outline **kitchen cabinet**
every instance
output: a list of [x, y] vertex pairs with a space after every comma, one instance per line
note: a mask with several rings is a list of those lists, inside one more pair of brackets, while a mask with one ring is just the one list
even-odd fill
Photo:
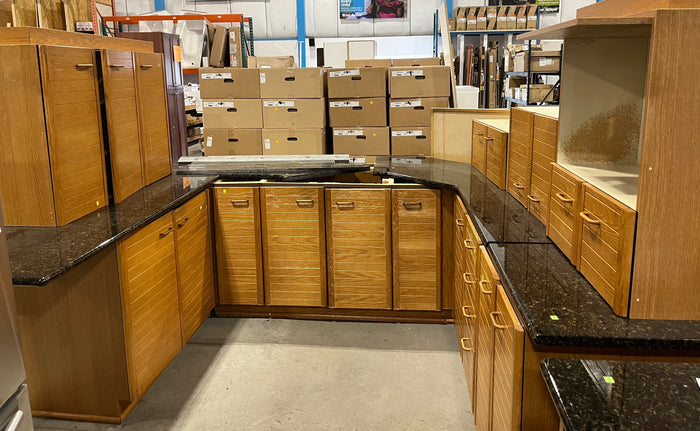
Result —
[[472, 165], [501, 189], [506, 189], [506, 177], [507, 173], [506, 169], [508, 145], [509, 120], [503, 119], [482, 119], [473, 121], [472, 154]]
[[149, 185], [171, 173], [171, 160], [167, 102], [165, 86], [162, 54], [154, 53], [134, 53], [136, 68], [136, 81], [138, 114], [140, 130], [142, 160], [144, 185]]
[[473, 119], [472, 132], [472, 140], [471, 163], [473, 167], [486, 176], [486, 150], [487, 148], [485, 140], [487, 136], [487, 126]]
[[409, 190], [393, 189], [392, 194], [393, 290], [394, 310], [440, 310], [442, 302], [440, 271], [441, 265], [440, 233], [441, 221], [440, 191], [427, 189], [417, 190]]
[[113, 194], [115, 203], [119, 202], [144, 187], [137, 106], [135, 72], [133, 53], [126, 51], [102, 50], [101, 55], [102, 75], [104, 90], [104, 100], [106, 112], [109, 159], [111, 167]]
[[186, 343], [208, 317], [215, 304], [214, 291], [213, 254], [209, 206], [209, 191], [201, 193], [173, 211], [173, 222], [175, 230], [175, 235], [177, 266], [178, 290], [182, 339], [182, 345]]
[[326, 215], [329, 306], [335, 308], [392, 309], [391, 204], [391, 194], [389, 189], [326, 188]]
[[547, 234], [552, 240], [574, 265], [578, 267], [579, 245], [581, 219], [580, 215], [583, 196], [583, 189], [584, 181], [556, 163], [552, 163], [551, 188], [547, 229]]
[[506, 190], [527, 208], [528, 204], [527, 196], [530, 194], [530, 187], [532, 156], [532, 115], [530, 111], [520, 108], [512, 108], [510, 120], [510, 139], [508, 153], [507, 172], [508, 182]]
[[532, 164], [530, 186], [530, 192], [527, 196], [529, 203], [529, 211], [539, 219], [542, 223], [546, 225], [549, 212], [550, 180], [551, 176], [551, 163], [557, 161], [558, 119], [553, 118], [542, 115], [534, 114], [533, 119], [532, 146]]
[[117, 245], [124, 320], [124, 328], [131, 399], [139, 399], [180, 350], [182, 346], [177, 270], [173, 218], [171, 212], [163, 216], [122, 241]]
[[312, 306], [319, 307], [327, 305], [325, 226], [324, 190], [322, 186], [300, 187], [260, 187], [263, 250], [265, 298], [266, 305]]
[[260, 210], [259, 187], [235, 187], [221, 185], [213, 188], [214, 198], [216, 253], [219, 294], [219, 303], [227, 304], [264, 305]]

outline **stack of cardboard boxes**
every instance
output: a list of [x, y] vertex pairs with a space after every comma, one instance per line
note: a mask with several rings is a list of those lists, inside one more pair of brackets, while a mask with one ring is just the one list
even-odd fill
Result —
[[333, 135], [333, 150], [335, 154], [366, 155], [390, 155], [390, 147], [389, 130], [387, 118], [387, 67], [358, 67], [342, 69], [329, 69], [328, 74], [329, 121]]
[[519, 6], [503, 6], [459, 7], [454, 9], [453, 14], [454, 27], [450, 30], [465, 31], [504, 30], [533, 29], [537, 28], [537, 5], [521, 5]]
[[431, 155], [431, 109], [437, 107], [448, 107], [451, 89], [450, 80], [450, 70], [448, 66], [410, 66], [408, 67], [394, 67], [390, 68], [389, 87], [390, 95], [389, 112], [391, 131], [391, 155]]

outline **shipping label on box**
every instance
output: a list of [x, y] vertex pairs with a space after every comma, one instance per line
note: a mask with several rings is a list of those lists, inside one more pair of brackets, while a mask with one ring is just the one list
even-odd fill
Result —
[[296, 99], [294, 100], [264, 100], [262, 110], [264, 127], [268, 129], [289, 129], [300, 128], [313, 129], [326, 127], [326, 119], [325, 114], [326, 110], [325, 99]]
[[264, 100], [263, 103], [263, 107], [294, 107], [295, 105], [295, 101], [293, 100]]
[[319, 68], [271, 68], [259, 73], [259, 81], [261, 97], [267, 99], [281, 99], [285, 98], [294, 99], [316, 99], [323, 98], [325, 93], [324, 76], [324, 71]]
[[431, 114], [432, 108], [444, 108], [449, 107], [449, 97], [443, 97], [441, 98], [403, 99], [401, 100], [391, 99], [389, 112], [390, 118], [390, 126], [395, 127], [399, 127], [416, 126], [427, 127], [431, 126]]
[[360, 129], [333, 129], [333, 154], [367, 155], [371, 156], [378, 155], [390, 155], [390, 138], [389, 127], [367, 127]]
[[451, 92], [450, 73], [450, 68], [447, 66], [428, 66], [418, 69], [397, 67], [391, 69], [389, 90], [392, 99], [403, 98], [426, 97], [449, 97]]
[[333, 132], [334, 136], [357, 136], [364, 135], [364, 130], [362, 129], [333, 129]]
[[352, 107], [359, 107], [360, 105], [360, 101], [358, 100], [344, 100], [340, 101], [330, 101], [329, 103], [329, 107], [331, 108]]
[[330, 71], [329, 74], [329, 78], [337, 78], [347, 76], [360, 76], [360, 70], [358, 69], [348, 69], [344, 70], [340, 70]]
[[258, 155], [262, 154], [261, 133], [261, 129], [205, 129], [204, 134], [204, 139], [205, 145], [203, 150], [206, 156], [245, 155]]
[[200, 95], [202, 99], [221, 99], [226, 98], [249, 99], [260, 99], [260, 87], [258, 79], [258, 74], [256, 70], [236, 68], [200, 68]]
[[377, 98], [365, 98], [354, 100], [332, 101], [329, 104], [329, 126], [334, 127], [357, 126], [364, 126], [379, 127], [387, 125], [387, 109], [385, 97]]
[[332, 99], [359, 98], [386, 97], [387, 91], [387, 68], [381, 67], [364, 67], [366, 68], [344, 69], [331, 69], [328, 73], [328, 97]]
[[221, 99], [219, 100], [203, 100], [202, 104], [203, 122], [205, 129], [227, 129], [238, 128], [253, 129], [262, 128], [263, 124], [262, 119], [262, 107], [260, 99]]
[[423, 69], [413, 69], [409, 70], [392, 70], [391, 75], [392, 73], [392, 77], [400, 77], [421, 76], [425, 76], [424, 73]]

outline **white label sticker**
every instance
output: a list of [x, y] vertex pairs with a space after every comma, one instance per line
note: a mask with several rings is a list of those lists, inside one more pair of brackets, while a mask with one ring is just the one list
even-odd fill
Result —
[[[262, 66], [258, 66], [262, 69], [270, 69], [273, 67], [269, 65], [260, 65]], [[263, 77], [260, 78], [264, 79]], [[260, 74], [263, 75], [265, 74]]]
[[541, 66], [545, 66], [552, 65], [555, 63], [554, 59], [544, 57], [546, 58], [540, 58], [539, 61], [539, 65]]
[[335, 71], [329, 72], [329, 76], [332, 78], [338, 77], [349, 76], [359, 76], [360, 74], [360, 70], [358, 69], [346, 69], [348, 70]]
[[232, 78], [232, 74], [230, 73], [205, 73], [201, 74], [201, 79], [230, 79]]
[[342, 130], [334, 129], [332, 133], [336, 136], [359, 136], [365, 134], [363, 133], [363, 129]]
[[537, 20], [537, 16], [535, 15], [528, 15], [528, 20], [536, 21]]
[[502, 22], [502, 21], [506, 21], [506, 17], [504, 16], [499, 16], [497, 19], [497, 21]]
[[466, 22], [470, 25], [475, 25], [477, 22], [477, 20], [475, 19], [470, 19]]
[[266, 83], [266, 73], [260, 73], [260, 83], [262, 84]]
[[270, 139], [265, 139], [264, 142], [264, 148], [268, 150], [271, 149]]
[[526, 18], [524, 17], [518, 17], [517, 20], [518, 23], [524, 23], [526, 22]]
[[296, 103], [292, 100], [293, 101], [275, 101], [265, 100], [267, 101], [263, 101], [263, 106], [266, 107], [294, 107]]
[[396, 77], [417, 76], [424, 76], [424, 72], [423, 69], [413, 69], [411, 70], [398, 70], [392, 71], [392, 76]]
[[400, 137], [411, 136], [423, 136], [423, 134], [421, 130], [406, 130], [402, 131], [392, 131], [392, 136]]
[[344, 101], [333, 101], [329, 103], [329, 106], [334, 108], [341, 107], [358, 107], [360, 106], [360, 102], [356, 100], [348, 100]]
[[234, 102], [220, 102], [204, 101], [203, 103], [203, 107], [210, 108], [233, 108], [234, 106]]
[[390, 102], [390, 107], [393, 108], [400, 108], [411, 107], [422, 106], [422, 101], [420, 100], [411, 100], [407, 101], [396, 101]]
[[478, 18], [477, 16], [477, 21], [480, 22], [484, 22], [486, 21], [486, 17], [484, 16], [479, 16]]
[[496, 14], [495, 12], [491, 12], [487, 13], [487, 15], [488, 19], [495, 19], [497, 15]]
[[516, 21], [516, 16], [512, 15], [513, 16], [508, 16], [507, 19], [507, 21]]
[[210, 136], [208, 136], [206, 140], [206, 145], [207, 147], [211, 147], [213, 142], [213, 138]]
[[463, 23], [464, 23], [468, 20], [464, 17], [462, 17], [458, 19], [458, 22]]

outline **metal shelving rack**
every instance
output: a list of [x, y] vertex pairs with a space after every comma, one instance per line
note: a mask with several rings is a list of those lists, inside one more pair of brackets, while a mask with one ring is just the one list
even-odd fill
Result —
[[524, 105], [558, 104], [558, 99], [554, 102], [545, 102], [551, 93], [557, 90], [560, 85], [560, 80], [559, 78], [550, 90], [541, 101], [535, 101], [531, 100], [531, 94], [530, 87], [534, 76], [560, 76], [561, 74], [562, 49], [559, 50], [559, 70], [555, 72], [546, 72], [530, 71], [531, 63], [531, 53], [532, 41], [528, 41], [527, 66], [526, 64], [527, 71], [521, 72], [504, 72], [505, 76], [516, 76], [525, 77], [526, 79], [527, 96], [525, 100], [517, 99], [509, 97], [503, 97], [507, 102]]

